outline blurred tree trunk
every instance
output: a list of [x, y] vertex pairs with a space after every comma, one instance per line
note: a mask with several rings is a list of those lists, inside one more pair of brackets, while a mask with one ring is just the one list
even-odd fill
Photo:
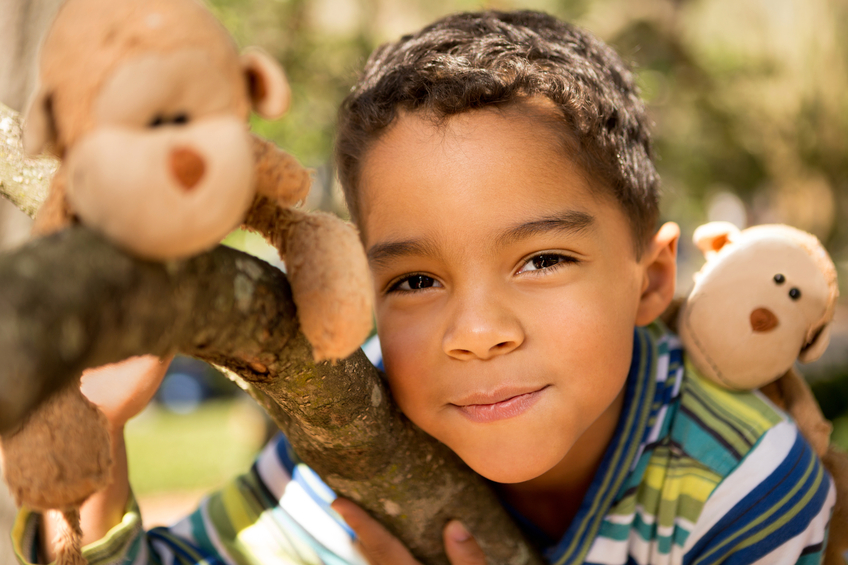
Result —
[[36, 85], [37, 78], [36, 69], [36, 58], [40, 44], [49, 25], [63, 0], [0, 0], [0, 102], [21, 113]]

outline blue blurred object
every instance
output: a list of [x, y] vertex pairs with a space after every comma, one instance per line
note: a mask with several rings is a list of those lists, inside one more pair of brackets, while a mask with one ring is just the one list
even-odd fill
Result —
[[205, 401], [215, 398], [229, 397], [238, 394], [239, 390], [225, 377], [221, 373], [205, 362], [186, 356], [177, 356], [171, 363], [167, 373], [155, 396], [155, 400], [168, 410], [181, 414], [187, 414], [193, 412]]

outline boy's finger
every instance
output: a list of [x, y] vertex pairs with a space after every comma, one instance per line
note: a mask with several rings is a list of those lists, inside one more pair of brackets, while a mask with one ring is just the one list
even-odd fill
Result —
[[354, 503], [348, 500], [339, 498], [334, 501], [331, 506], [345, 521], [356, 534], [359, 539], [360, 547], [371, 565], [421, 565], [412, 556], [403, 544], [368, 514]]
[[445, 546], [445, 550], [452, 565], [486, 565], [486, 559], [482, 550], [463, 524], [456, 520], [448, 522], [443, 533]]

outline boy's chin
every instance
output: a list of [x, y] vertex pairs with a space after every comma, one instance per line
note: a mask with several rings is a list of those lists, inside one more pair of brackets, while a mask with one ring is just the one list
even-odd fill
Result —
[[540, 477], [552, 469], [561, 458], [552, 455], [546, 458], [536, 456], [530, 457], [524, 457], [511, 454], [505, 450], [499, 455], [484, 454], [478, 457], [462, 457], [466, 464], [478, 474], [493, 482], [505, 484], [523, 483]]

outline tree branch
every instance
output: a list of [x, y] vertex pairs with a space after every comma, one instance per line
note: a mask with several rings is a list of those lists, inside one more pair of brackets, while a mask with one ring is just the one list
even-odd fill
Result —
[[[401, 539], [419, 559], [428, 564], [447, 564], [441, 540], [441, 528], [450, 517], [462, 520], [476, 536], [493, 564], [541, 563], [485, 483], [444, 446], [415, 427], [399, 413], [382, 378], [360, 351], [343, 361], [314, 363], [309, 344], [299, 332], [289, 286], [282, 272], [253, 257], [223, 246], [190, 259], [159, 264], [130, 257], [88, 229], [76, 227], [30, 243], [0, 259], [0, 433], [17, 424], [37, 403], [88, 368], [147, 353], [161, 355], [177, 350], [208, 361], [237, 374], [286, 434], [300, 457], [339, 494], [357, 501]], [[44, 179], [32, 178], [25, 194]]]
[[0, 103], [0, 193], [32, 218], [47, 196], [50, 180], [58, 165], [58, 161], [52, 157], [43, 157], [33, 158], [26, 155], [23, 151], [21, 143], [21, 128], [17, 113]]

